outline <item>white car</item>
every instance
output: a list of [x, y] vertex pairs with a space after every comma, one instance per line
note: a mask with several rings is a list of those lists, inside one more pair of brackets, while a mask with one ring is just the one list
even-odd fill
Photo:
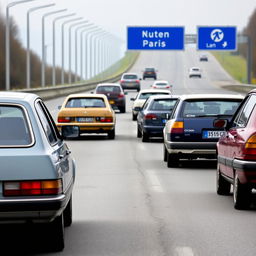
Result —
[[172, 84], [171, 86], [168, 81], [167, 81], [161, 80], [163, 81], [155, 81], [152, 86], [153, 89], [170, 89], [172, 88]]
[[200, 68], [198, 67], [191, 67], [189, 70], [189, 78], [193, 77], [197, 77], [201, 78], [202, 74], [201, 75], [202, 72]]
[[155, 95], [170, 95], [171, 93], [171, 91], [170, 90], [156, 89], [146, 89], [142, 90], [137, 94], [135, 98], [132, 98], [129, 100], [134, 101], [132, 108], [132, 119], [133, 121], [137, 120], [137, 117], [138, 113], [141, 109], [145, 102], [150, 96]]

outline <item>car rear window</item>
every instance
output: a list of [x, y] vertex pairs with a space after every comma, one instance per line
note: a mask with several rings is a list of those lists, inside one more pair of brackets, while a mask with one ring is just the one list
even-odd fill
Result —
[[199, 68], [192, 68], [192, 71], [199, 71]]
[[33, 142], [31, 129], [30, 129], [28, 120], [25, 111], [22, 107], [16, 106], [4, 105], [0, 105], [0, 147], [6, 147], [4, 146], [11, 147], [23, 147], [30, 146]]
[[238, 107], [241, 101], [242, 100], [233, 101], [235, 100], [231, 101], [220, 100], [216, 99], [216, 100], [193, 101], [186, 101], [184, 102], [183, 113], [183, 117], [192, 117], [209, 116], [224, 115], [228, 115], [232, 116]]
[[167, 83], [155, 83], [156, 86], [167, 86]]
[[145, 71], [148, 72], [154, 72], [155, 71], [154, 68], [146, 68]]
[[141, 93], [139, 97], [139, 99], [146, 99], [153, 95], [167, 95], [170, 93], [163, 93], [165, 92], [159, 93], [161, 92], [157, 92], [153, 93], [155, 92], [151, 92], [149, 93]]
[[177, 101], [177, 99], [157, 99], [153, 100], [149, 108], [149, 110], [160, 110], [158, 111], [164, 110], [162, 111], [167, 110], [171, 110], [173, 109], [175, 104]]
[[97, 86], [96, 93], [120, 93], [121, 91], [119, 87], [117, 86], [99, 86], [98, 88]]
[[124, 74], [123, 79], [138, 79], [137, 75], [125, 75]]
[[87, 98], [70, 98], [67, 103], [65, 107], [68, 108], [105, 108], [106, 106], [103, 98], [95, 98], [89, 97]]

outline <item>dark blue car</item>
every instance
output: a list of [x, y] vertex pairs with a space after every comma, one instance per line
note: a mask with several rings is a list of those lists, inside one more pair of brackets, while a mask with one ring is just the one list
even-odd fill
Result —
[[174, 167], [178, 165], [180, 159], [195, 159], [199, 158], [216, 159], [216, 144], [218, 140], [223, 134], [225, 131], [220, 128], [216, 128], [213, 126], [214, 120], [221, 117], [222, 118], [230, 120], [238, 107], [243, 98], [241, 95], [228, 95], [214, 94], [212, 95], [197, 94], [193, 95], [183, 95], [177, 103], [175, 109], [172, 113], [171, 119], [167, 122], [163, 131], [164, 135], [164, 161], [167, 161], [167, 167]]
[[163, 136], [163, 129], [167, 120], [168, 120], [173, 109], [177, 101], [178, 96], [165, 95], [157, 95], [155, 96], [150, 96], [145, 103], [142, 109], [138, 114], [137, 119], [137, 137], [140, 138], [142, 137], [142, 142], [148, 142], [150, 137], [156, 137]]

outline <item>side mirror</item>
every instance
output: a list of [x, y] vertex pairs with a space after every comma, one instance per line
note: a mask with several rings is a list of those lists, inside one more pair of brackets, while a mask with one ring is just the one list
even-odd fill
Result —
[[131, 101], [135, 101], [135, 98], [130, 98]]
[[58, 106], [58, 110], [62, 109], [61, 108], [61, 106]]
[[216, 128], [226, 128], [228, 124], [228, 120], [226, 119], [215, 119], [213, 122], [213, 126]]
[[61, 129], [61, 134], [63, 138], [63, 139], [70, 138], [78, 138], [80, 134], [79, 129], [79, 127], [77, 126], [62, 126]]

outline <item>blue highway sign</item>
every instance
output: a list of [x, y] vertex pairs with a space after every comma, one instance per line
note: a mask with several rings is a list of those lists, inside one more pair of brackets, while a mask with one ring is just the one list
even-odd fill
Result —
[[130, 50], [184, 50], [184, 27], [127, 27], [127, 49]]
[[197, 46], [198, 50], [218, 50], [235, 51], [237, 47], [237, 40], [236, 27], [198, 27], [197, 36], [198, 34]]

